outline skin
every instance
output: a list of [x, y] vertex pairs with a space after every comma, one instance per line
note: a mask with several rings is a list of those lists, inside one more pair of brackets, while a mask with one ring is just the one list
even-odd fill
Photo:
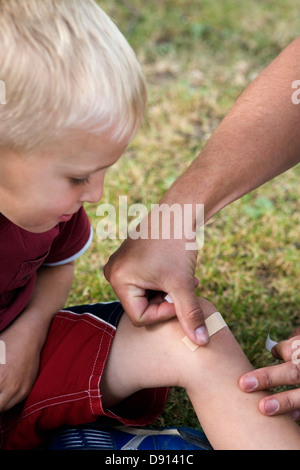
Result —
[[[210, 442], [214, 449], [244, 450], [249, 449], [300, 449], [300, 429], [289, 416], [278, 416], [272, 419], [262, 415], [258, 409], [259, 400], [264, 399], [266, 392], [257, 392], [253, 394], [244, 394], [237, 385], [240, 375], [253, 369], [227, 326], [211, 337], [209, 345], [204, 348], [200, 347], [193, 352], [181, 341], [185, 335], [179, 322], [176, 318], [159, 324], [137, 328], [132, 323], [127, 315], [123, 315], [115, 335], [100, 386], [103, 404], [105, 408], [111, 407], [137, 391], [146, 388], [172, 386], [183, 387], [187, 392], [199, 420]], [[197, 298], [205, 319], [215, 312], [216, 308], [206, 300]]]
[[[300, 52], [300, 38], [297, 38], [253, 81], [240, 97], [214, 133], [201, 153], [187, 170], [173, 185], [160, 202], [168, 204], [205, 204], [205, 222], [230, 203], [297, 164], [300, 160], [300, 135], [299, 131], [300, 107], [292, 102], [293, 89], [291, 84], [300, 77], [300, 66], [297, 58]], [[203, 332], [203, 313], [197, 302], [193, 281], [196, 269], [197, 251], [189, 251], [185, 249], [185, 240], [171, 240], [137, 240], [127, 239], [108, 262], [105, 268], [105, 276], [109, 280], [131, 319], [137, 325], [146, 325], [176, 315], [186, 333], [192, 341], [201, 345], [207, 344], [207, 338]], [[250, 374], [258, 380], [257, 391], [275, 383], [282, 385], [290, 383], [292, 378], [299, 385], [299, 371], [295, 371], [294, 365], [289, 359], [284, 366], [263, 369]], [[300, 389], [276, 396], [280, 403], [279, 412], [295, 411], [300, 409]], [[166, 311], [162, 303], [151, 304], [148, 299], [149, 290], [163, 291], [169, 294], [174, 301], [173, 310]], [[264, 414], [266, 400], [259, 404], [261, 410]], [[239, 383], [245, 391], [243, 377]]]
[[[125, 150], [128, 141], [113, 142], [109, 134], [96, 135], [78, 131], [57, 145], [40, 152], [27, 155], [10, 152], [6, 152], [0, 155], [0, 212], [13, 223], [26, 230], [35, 233], [41, 233], [51, 229], [68, 215], [74, 214], [86, 202], [92, 203], [101, 200], [105, 173], [108, 167], [115, 163]], [[72, 262], [61, 266], [38, 269], [37, 280], [34, 292], [30, 302], [20, 316], [0, 334], [0, 339], [6, 343], [6, 365], [0, 365], [0, 412], [9, 409], [28, 395], [36, 378], [39, 366], [39, 358], [53, 315], [64, 306], [72, 284], [74, 269]]]
[[108, 134], [98, 136], [82, 132], [78, 132], [53, 147], [42, 152], [25, 155], [14, 153], [6, 153], [0, 157], [0, 210], [3, 215], [20, 227], [31, 232], [40, 233], [49, 230], [61, 221], [60, 217], [73, 214], [78, 211], [84, 202], [94, 203], [99, 201], [102, 196], [105, 173], [108, 167], [115, 163], [127, 147], [127, 141], [113, 143]]
[[[257, 370], [252, 373], [243, 375], [239, 381], [241, 389], [246, 392], [254, 392], [258, 390], [267, 390], [273, 387], [284, 385], [298, 385], [300, 382], [300, 366], [299, 362], [300, 348], [300, 328], [297, 328], [287, 340], [281, 341], [272, 349], [272, 353], [275, 358], [283, 361], [279, 364], [274, 366], [262, 368]], [[264, 415], [271, 416], [288, 413], [288, 411], [295, 420], [300, 420], [300, 396], [299, 389], [295, 388], [291, 390], [269, 395], [259, 402], [259, 409]]]

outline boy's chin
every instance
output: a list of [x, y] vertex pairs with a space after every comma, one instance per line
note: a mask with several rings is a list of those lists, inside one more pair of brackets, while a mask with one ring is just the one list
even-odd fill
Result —
[[49, 231], [54, 228], [54, 227], [60, 223], [59, 221], [51, 221], [47, 222], [40, 223], [34, 224], [28, 224], [24, 223], [16, 224], [17, 225], [22, 229], [28, 232], [35, 233], [43, 233]]

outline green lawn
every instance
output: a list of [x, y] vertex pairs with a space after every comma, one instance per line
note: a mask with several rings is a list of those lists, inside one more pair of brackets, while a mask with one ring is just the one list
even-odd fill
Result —
[[[196, 156], [243, 89], [300, 31], [299, 3], [295, 0], [245, 0], [241, 2], [230, 0], [123, 0], [107, 0], [98, 3], [115, 21], [135, 50], [141, 62], [148, 83], [149, 103], [143, 127], [122, 159], [108, 172], [102, 203], [118, 204], [119, 196], [128, 195], [128, 204], [142, 203], [149, 207], [158, 200]], [[223, 314], [242, 347], [255, 367], [271, 364], [273, 360], [263, 346], [270, 327], [274, 339], [285, 338], [299, 323], [300, 289], [299, 248], [299, 228], [300, 170], [298, 166], [232, 204], [214, 217], [206, 226], [204, 247], [199, 253], [197, 273], [200, 280], [199, 295], [210, 299]], [[69, 304], [114, 300], [115, 295], [103, 276], [103, 267], [111, 253], [117, 249], [121, 241], [117, 240], [102, 241], [95, 236], [92, 247], [76, 264], [76, 277]], [[181, 389], [173, 389], [167, 407], [157, 424], [199, 426], [185, 393]], [[97, 205], [88, 205], [87, 210], [95, 230], [100, 219], [96, 215]]]

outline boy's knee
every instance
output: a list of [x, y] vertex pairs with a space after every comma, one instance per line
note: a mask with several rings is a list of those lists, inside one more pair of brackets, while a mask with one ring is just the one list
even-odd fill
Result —
[[[157, 325], [157, 333], [160, 337], [160, 342], [165, 344], [165, 348], [172, 353], [181, 354], [185, 351], [189, 350], [193, 352], [197, 349], [208, 348], [204, 346], [199, 346], [191, 342], [186, 336], [178, 319], [175, 318], [166, 322], [162, 325]], [[203, 298], [199, 298], [199, 302], [202, 309], [207, 329], [210, 337], [215, 336], [219, 331], [224, 329], [228, 330], [226, 322], [215, 306], [210, 302]], [[218, 343], [222, 342], [222, 336], [216, 341]], [[225, 337], [229, 335], [226, 334]]]
[[[182, 341], [185, 336], [183, 329], [177, 317], [174, 318], [163, 323], [157, 324], [145, 328], [149, 328], [152, 330], [156, 330], [156, 334], [160, 336], [160, 341], [164, 341], [168, 346], [171, 351], [174, 347], [178, 348], [178, 344], [183, 344]], [[202, 309], [205, 321], [207, 319], [217, 312], [217, 308], [210, 302], [203, 298], [199, 298], [199, 302]]]

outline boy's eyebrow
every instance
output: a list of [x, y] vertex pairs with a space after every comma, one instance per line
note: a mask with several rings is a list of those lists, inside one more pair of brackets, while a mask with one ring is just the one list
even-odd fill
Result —
[[94, 169], [92, 169], [86, 173], [94, 173], [108, 168], [112, 166], [114, 164], [108, 164], [110, 165], [101, 166]]
[[90, 174], [103, 170], [107, 169], [113, 165], [114, 164], [108, 164], [110, 165], [101, 166], [91, 169], [81, 168], [81, 169], [76, 167], [74, 168], [65, 168], [66, 170], [67, 171], [78, 174], [79, 175], [85, 175]]

